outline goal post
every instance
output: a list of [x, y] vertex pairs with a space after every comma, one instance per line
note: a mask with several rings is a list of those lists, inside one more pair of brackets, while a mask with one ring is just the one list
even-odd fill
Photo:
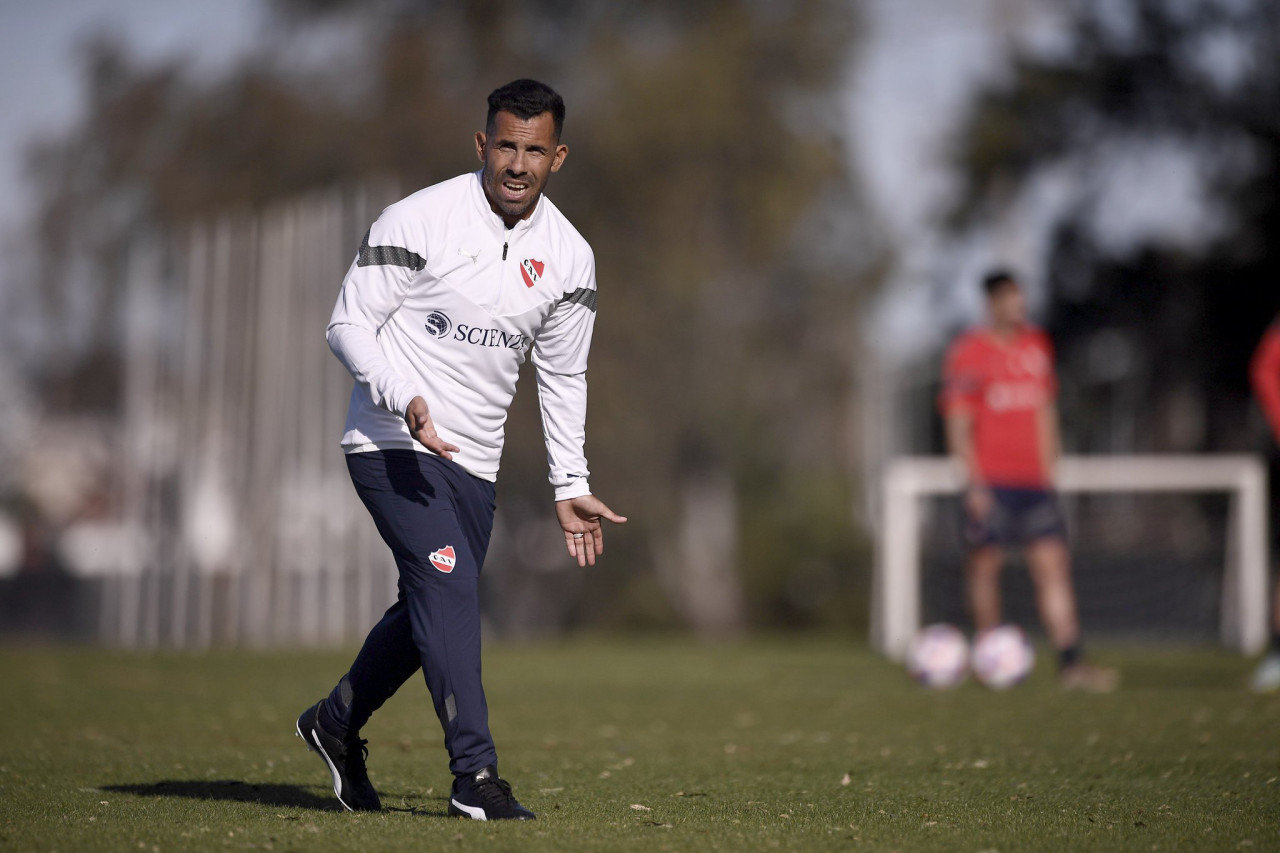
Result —
[[[1058, 492], [1137, 493], [1149, 492], [1227, 493], [1230, 498], [1220, 617], [1220, 639], [1224, 645], [1250, 655], [1265, 646], [1269, 614], [1267, 492], [1266, 469], [1261, 459], [1251, 455], [1142, 455], [1136, 456], [1067, 456], [1060, 460], [1057, 473]], [[882, 477], [882, 509], [877, 530], [876, 555], [872, 593], [871, 642], [877, 649], [896, 660], [902, 659], [921, 622], [922, 498], [957, 494], [964, 484], [961, 470], [948, 457], [900, 457], [890, 461]]]

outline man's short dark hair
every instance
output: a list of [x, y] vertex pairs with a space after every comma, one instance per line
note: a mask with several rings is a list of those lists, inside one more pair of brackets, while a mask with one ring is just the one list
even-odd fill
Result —
[[561, 96], [544, 83], [530, 79], [519, 79], [494, 90], [488, 97], [488, 112], [486, 120], [486, 133], [491, 133], [495, 122], [495, 117], [498, 112], [507, 112], [523, 120], [529, 120], [545, 112], [550, 112], [554, 122], [556, 138], [560, 139], [565, 115], [565, 106]]
[[998, 269], [988, 273], [982, 280], [983, 290], [988, 297], [992, 297], [1005, 288], [1011, 286], [1017, 286], [1018, 282], [1016, 277], [1010, 270]]

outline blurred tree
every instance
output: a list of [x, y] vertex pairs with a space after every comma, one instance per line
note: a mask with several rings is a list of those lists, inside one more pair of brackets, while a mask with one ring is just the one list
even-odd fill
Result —
[[[117, 46], [97, 40], [85, 50], [91, 104], [80, 126], [37, 153], [44, 198], [40, 218], [50, 316], [67, 317], [70, 301], [89, 299], [88, 317], [109, 317], [119, 298], [129, 237], [230, 209], [255, 208], [312, 188], [390, 177], [410, 190], [476, 167], [469, 136], [482, 125], [487, 91], [518, 75], [544, 78], [566, 96], [570, 161], [549, 192], [595, 247], [602, 295], [593, 359], [589, 457], [612, 499], [634, 521], [614, 535], [609, 569], [587, 575], [587, 598], [612, 602], [579, 618], [661, 623], [674, 617], [712, 633], [763, 623], [851, 620], [865, 560], [851, 521], [848, 446], [854, 313], [874, 275], [877, 247], [842, 157], [838, 100], [855, 35], [854, 12], [844, 0], [794, 0], [784, 3], [666, 0], [634, 6], [597, 0], [495, 0], [457, 5], [396, 0], [272, 0], [275, 27], [284, 35], [326, 26], [349, 36], [320, 66], [264, 56], [214, 85], [197, 83], [181, 67], [137, 68]], [[505, 499], [546, 504], [534, 395], [525, 392], [513, 409], [502, 485]], [[120, 326], [62, 328], [66, 398], [82, 404], [91, 373], [112, 374]], [[660, 588], [670, 605], [653, 607]]]
[[[1075, 416], [1067, 421], [1070, 445], [1082, 452], [1196, 451], [1257, 448], [1258, 422], [1248, 415], [1247, 361], [1263, 330], [1280, 309], [1280, 27], [1280, 6], [1267, 0], [1164, 2], [1160, 0], [1076, 0], [1068, 4], [1071, 26], [1067, 40], [1052, 51], [1020, 57], [1009, 81], [984, 93], [974, 107], [959, 153], [967, 183], [952, 224], [961, 229], [994, 222], [1039, 188], [1058, 180], [1061, 213], [1053, 227], [1044, 276], [1050, 285], [1049, 322], [1063, 361], [1064, 392]], [[1152, 182], [1162, 182], [1155, 206], [1141, 203]]]
[[253, 207], [349, 176], [348, 141], [359, 134], [354, 122], [322, 98], [318, 100], [280, 82], [264, 67], [250, 66], [212, 87], [201, 86], [172, 63], [153, 68], [138, 67], [114, 42], [94, 38], [82, 49], [89, 103], [84, 118], [63, 137], [34, 145], [29, 158], [40, 195], [36, 229], [40, 264], [33, 289], [43, 304], [46, 350], [40, 353], [41, 381], [53, 411], [111, 410], [119, 400], [120, 344], [124, 324], [122, 296], [132, 239], [224, 209]]

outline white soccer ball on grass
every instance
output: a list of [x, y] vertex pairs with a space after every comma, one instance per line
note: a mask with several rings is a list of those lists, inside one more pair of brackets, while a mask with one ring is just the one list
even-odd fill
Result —
[[1001, 625], [982, 632], [975, 638], [972, 657], [972, 668], [978, 681], [993, 690], [1009, 689], [1025, 680], [1034, 668], [1035, 659], [1034, 650], [1025, 633], [1016, 625]]
[[970, 659], [969, 643], [963, 632], [949, 624], [938, 623], [923, 627], [913, 639], [908, 651], [907, 666], [912, 677], [925, 686], [934, 689], [947, 689], [960, 684], [967, 675]]

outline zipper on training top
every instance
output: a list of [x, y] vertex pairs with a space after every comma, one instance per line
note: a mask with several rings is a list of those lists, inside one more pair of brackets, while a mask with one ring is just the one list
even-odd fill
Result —
[[503, 261], [507, 260], [510, 240], [513, 235], [515, 226], [504, 227], [504, 235], [505, 233], [502, 255], [502, 259]]

